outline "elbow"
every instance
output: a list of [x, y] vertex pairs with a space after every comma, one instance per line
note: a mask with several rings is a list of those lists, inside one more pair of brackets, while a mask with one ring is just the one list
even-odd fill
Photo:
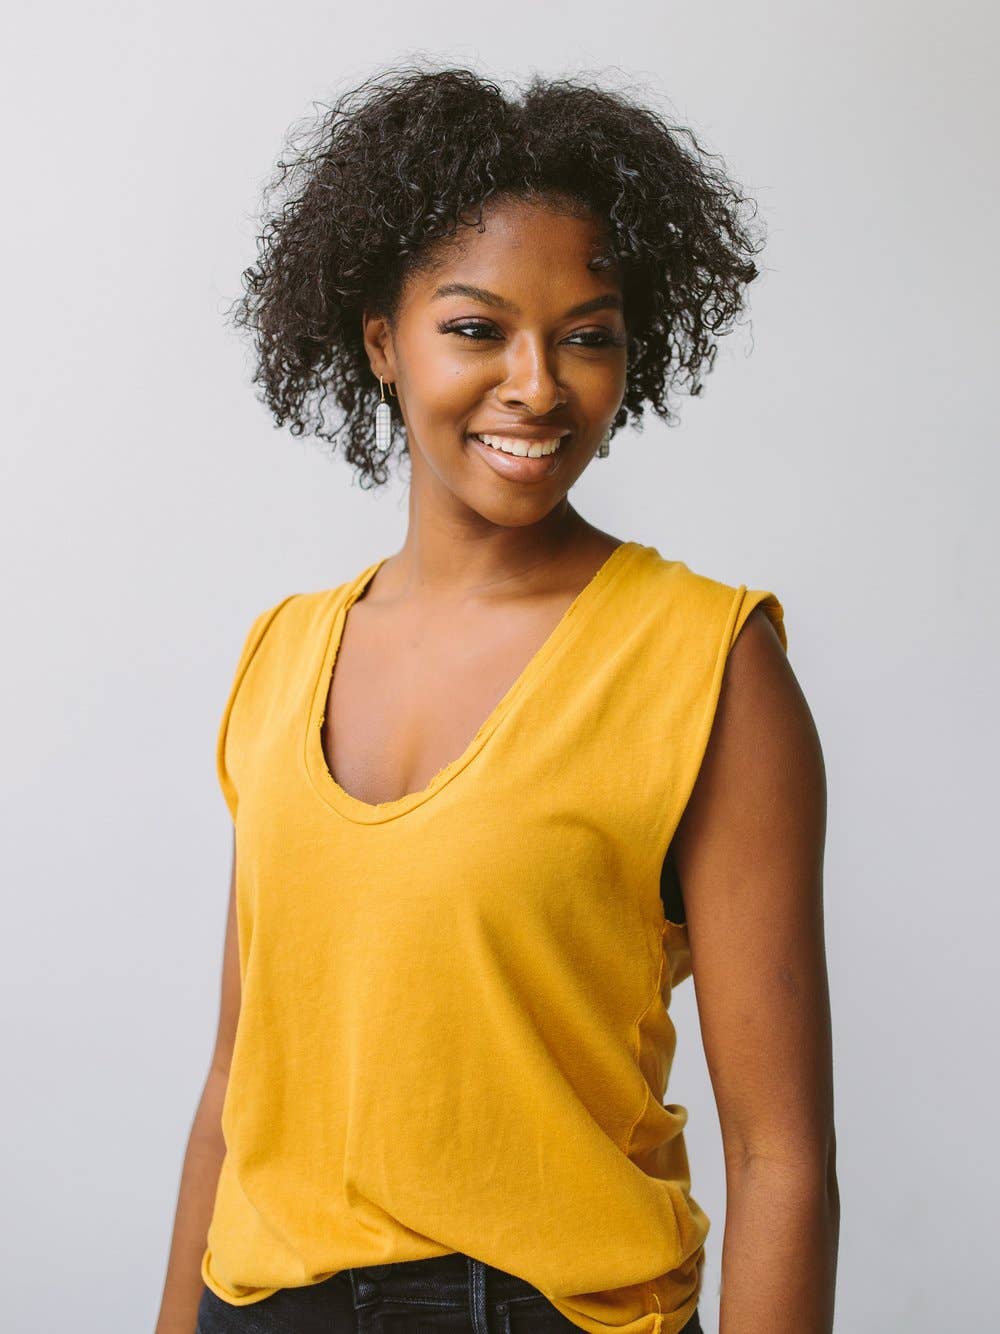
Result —
[[832, 1198], [839, 1198], [836, 1156], [836, 1137], [832, 1127], [827, 1134], [805, 1137], [785, 1136], [780, 1142], [756, 1141], [741, 1145], [738, 1153], [726, 1153], [727, 1176], [771, 1174], [793, 1181], [800, 1179], [815, 1184], [821, 1181]]

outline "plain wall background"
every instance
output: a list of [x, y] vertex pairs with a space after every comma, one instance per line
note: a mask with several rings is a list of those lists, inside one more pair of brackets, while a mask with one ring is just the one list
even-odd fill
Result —
[[[151, 1330], [159, 1302], [183, 1149], [213, 1040], [232, 835], [214, 771], [215, 729], [251, 617], [288, 592], [338, 584], [404, 540], [405, 490], [362, 493], [346, 464], [275, 428], [250, 387], [245, 348], [222, 318], [252, 252], [259, 193], [291, 124], [380, 66], [420, 52], [503, 79], [617, 70], [650, 86], [664, 115], [689, 126], [757, 200], [770, 235], [746, 323], [725, 340], [701, 400], [681, 400], [682, 426], [622, 433], [571, 493], [589, 519], [721, 580], [774, 589], [785, 605], [790, 656], [823, 736], [829, 787], [826, 911], [834, 1024], [842, 1234], [837, 1329], [843, 1334], [939, 1334], [994, 1310], [997, 887], [996, 538], [996, 176], [995, 11], [984, 3], [662, 4], [507, 4], [499, 8], [233, 0], [10, 6], [5, 87], [3, 558], [4, 562], [3, 745], [4, 1321], [5, 1329]], [[721, 1148], [690, 982], [673, 1000], [680, 1042], [668, 1098], [687, 1105], [694, 1194], [712, 1219], [702, 1313], [715, 1330], [725, 1201]]]

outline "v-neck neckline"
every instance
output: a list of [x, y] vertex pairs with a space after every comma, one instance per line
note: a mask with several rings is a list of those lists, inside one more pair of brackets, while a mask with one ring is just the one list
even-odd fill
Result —
[[378, 824], [401, 817], [431, 799], [469, 765], [518, 698], [533, 684], [557, 650], [585, 624], [584, 612], [593, 613], [615, 578], [645, 546], [635, 541], [624, 541], [614, 548], [565, 610], [552, 630], [486, 718], [461, 754], [439, 769], [424, 788], [385, 802], [368, 803], [345, 791], [328, 769], [322, 742], [322, 731], [335, 661], [342, 641], [347, 613], [366, 589], [388, 557], [381, 558], [363, 570], [334, 603], [310, 702], [305, 749], [305, 767], [315, 791], [329, 806], [348, 819], [361, 824]]

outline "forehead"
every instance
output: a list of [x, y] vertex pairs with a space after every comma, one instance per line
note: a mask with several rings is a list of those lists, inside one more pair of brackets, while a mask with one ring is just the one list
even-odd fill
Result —
[[540, 205], [517, 202], [484, 206], [481, 227], [461, 225], [453, 238], [448, 238], [438, 247], [428, 267], [412, 275], [407, 287], [407, 301], [423, 303], [440, 300], [434, 295], [440, 287], [457, 282], [484, 288], [510, 299], [520, 307], [566, 301], [567, 294], [579, 294], [578, 299], [619, 288], [619, 276], [602, 221], [590, 214], [577, 215]]

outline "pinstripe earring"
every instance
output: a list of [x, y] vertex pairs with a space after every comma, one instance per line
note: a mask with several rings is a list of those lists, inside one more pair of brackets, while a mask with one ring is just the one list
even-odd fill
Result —
[[608, 458], [610, 451], [610, 429], [606, 431], [596, 452], [596, 456], [600, 458]]
[[[389, 450], [391, 435], [391, 411], [389, 403], [385, 396], [385, 386], [380, 374], [379, 379], [380, 383], [381, 399], [375, 410], [375, 439], [376, 447], [382, 454]], [[390, 393], [395, 395], [390, 381], [389, 386]]]

